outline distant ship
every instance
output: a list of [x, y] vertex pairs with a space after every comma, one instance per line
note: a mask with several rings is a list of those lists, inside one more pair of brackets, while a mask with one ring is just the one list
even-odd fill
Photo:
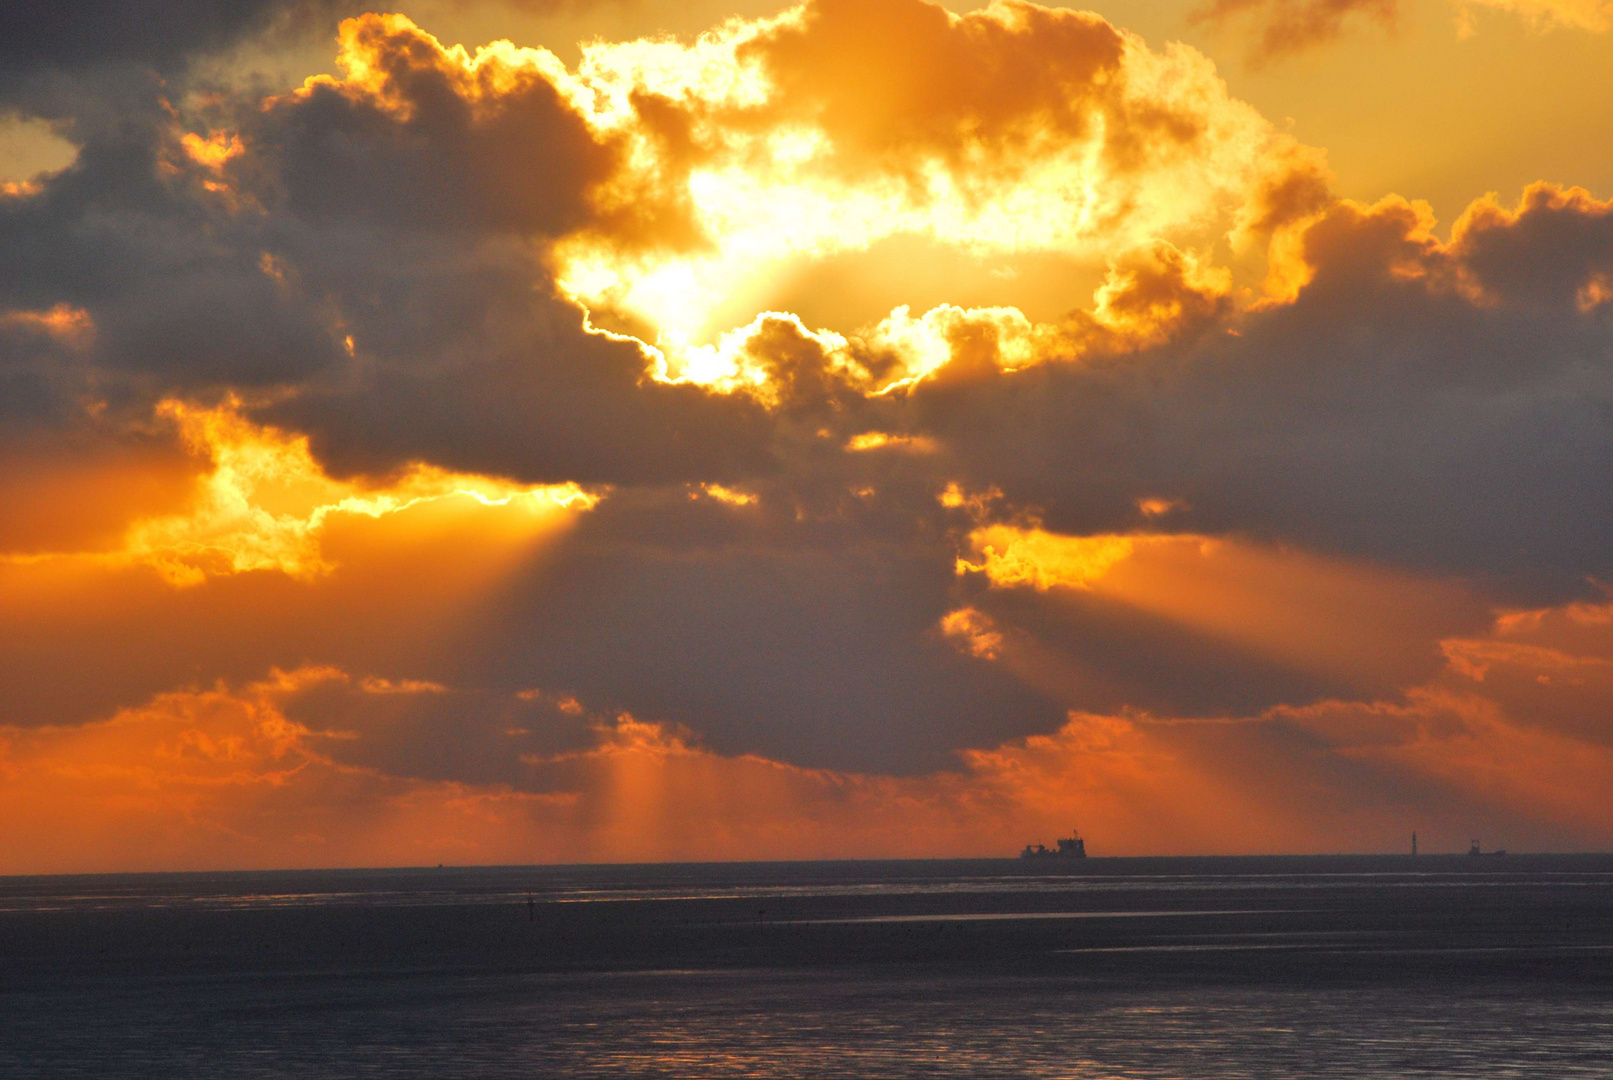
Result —
[[1028, 843], [1020, 855], [1021, 859], [1086, 859], [1084, 841], [1076, 831], [1071, 837], [1058, 839], [1056, 849], [1049, 849], [1039, 844], [1033, 846]]
[[1467, 854], [1470, 856], [1504, 856], [1506, 853], [1504, 849], [1500, 849], [1490, 852], [1482, 852], [1479, 840], [1474, 839]]

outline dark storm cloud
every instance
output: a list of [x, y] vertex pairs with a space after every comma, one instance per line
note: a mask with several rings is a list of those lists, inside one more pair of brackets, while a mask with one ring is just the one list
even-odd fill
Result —
[[183, 4], [165, 0], [12, 0], [0, 12], [0, 79], [107, 64], [142, 65], [167, 73], [196, 55], [224, 48], [247, 36], [288, 23], [335, 12], [341, 5], [334, 0], [184, 0]]
[[264, 415], [309, 433], [320, 456], [336, 471], [384, 473], [413, 460], [536, 482], [635, 483], [729, 478], [770, 468], [765, 412], [750, 398], [713, 396], [697, 388], [652, 382], [645, 373], [649, 358], [637, 344], [587, 333], [583, 311], [542, 283], [542, 270], [519, 245], [407, 236], [366, 229], [315, 231], [298, 226], [284, 231], [279, 249], [298, 270], [298, 285], [340, 312], [342, 331], [354, 338], [355, 354]]
[[193, 61], [249, 40], [284, 39], [334, 25], [337, 15], [360, 6], [351, 0], [15, 0], [0, 6], [0, 117], [12, 111], [44, 117], [75, 142], [82, 140], [86, 126], [143, 106], [152, 89], [182, 79]]
[[278, 287], [261, 267], [261, 221], [230, 215], [187, 168], [174, 130], [155, 116], [128, 119], [89, 138], [70, 167], [46, 179], [37, 194], [0, 200], [0, 309], [30, 311], [66, 304], [86, 312], [94, 325], [92, 344], [55, 364], [53, 381], [73, 391], [148, 403], [157, 397], [227, 386], [248, 388], [296, 381], [330, 363], [341, 350], [328, 320], [315, 302]]
[[[104, 573], [91, 600], [67, 606], [19, 601], [19, 569], [0, 572], [0, 591], [12, 604], [0, 633], [0, 676], [11, 724], [87, 722], [172, 687], [256, 678], [269, 669], [328, 663], [355, 676], [438, 682], [451, 693], [379, 699], [347, 723], [337, 703], [296, 714], [307, 723], [364, 731], [360, 744], [331, 750], [344, 759], [439, 778], [453, 761], [481, 776], [515, 768], [519, 754], [563, 748], [565, 727], [514, 715], [515, 694], [536, 687], [552, 697], [572, 694], [604, 716], [625, 709], [650, 720], [682, 722], [723, 751], [766, 753], [813, 765], [919, 771], [949, 764], [953, 748], [1057, 727], [1064, 708], [982, 661], [961, 655], [934, 631], [951, 601], [951, 547], [942, 535], [858, 537], [852, 528], [837, 544], [819, 532], [786, 545], [770, 526], [744, 524], [748, 511], [674, 492], [638, 498], [598, 523], [585, 519], [557, 545], [536, 551], [466, 610], [453, 582], [484, 555], [474, 524], [415, 541], [395, 533], [387, 551], [335, 552], [341, 564], [331, 576], [309, 585], [272, 572], [244, 574], [178, 593], [140, 570]], [[433, 716], [451, 727], [463, 753], [414, 753], [431, 743]], [[386, 530], [386, 524], [357, 521], [341, 526], [356, 535]], [[511, 727], [528, 727], [533, 738], [504, 736]], [[96, 679], [73, 678], [93, 663]]]
[[379, 69], [364, 89], [331, 81], [312, 83], [297, 95], [286, 95], [258, 114], [243, 117], [249, 151], [240, 172], [252, 174], [288, 212], [305, 221], [366, 222], [412, 230], [448, 227], [554, 237], [589, 222], [588, 188], [607, 177], [616, 164], [617, 147], [597, 142], [580, 115], [562, 99], [554, 85], [537, 70], [513, 68], [497, 92], [480, 86], [417, 30], [368, 19], [355, 24], [344, 47]]
[[335, 759], [391, 775], [419, 779], [532, 787], [537, 776], [528, 759], [587, 749], [595, 743], [589, 719], [573, 699], [561, 699], [531, 690], [458, 690], [427, 683], [391, 682], [380, 679], [329, 678], [312, 681], [288, 697], [283, 706], [288, 717], [317, 731], [337, 734], [325, 748]]
[[57, 352], [25, 398], [10, 397], [8, 411], [17, 422], [84, 426], [83, 405], [95, 399], [138, 417], [160, 396], [237, 385], [248, 388], [301, 377], [330, 359], [336, 346], [322, 317], [278, 293], [260, 270], [255, 223], [228, 214], [180, 145], [181, 128], [169, 99], [182, 96], [185, 63], [195, 57], [276, 28], [292, 29], [334, 9], [318, 3], [165, 4], [135, 3], [8, 4], [0, 37], [0, 107], [43, 116], [78, 148], [71, 165], [0, 201], [0, 311], [43, 311], [64, 304], [84, 312], [94, 328], [83, 348]]
[[1183, 500], [1190, 508], [1172, 527], [1244, 534], [1445, 574], [1498, 576], [1527, 595], [1559, 595], [1613, 569], [1607, 544], [1613, 509], [1607, 479], [1613, 451], [1613, 304], [1593, 303], [1613, 250], [1606, 208], [1587, 199], [1555, 199], [1544, 189], [1531, 192], [1519, 217], [1478, 214], [1446, 249], [1424, 231], [1426, 223], [1405, 203], [1390, 202], [1370, 211], [1342, 204], [1308, 230], [1305, 247], [1315, 275], [1296, 300], [1237, 320], [1238, 337], [1221, 330], [1156, 350], [1003, 374], [988, 366], [971, 379], [921, 384], [910, 402], [916, 428], [944, 438], [977, 486], [999, 484], [1011, 500], [1041, 505], [1050, 529], [1081, 534], [1135, 527], [1137, 500], [1152, 496]]
[[[502, 610], [500, 664], [510, 673], [537, 670], [588, 700], [688, 725], [720, 751], [761, 753], [809, 766], [904, 772], [945, 767], [954, 747], [989, 744], [1028, 731], [1051, 730], [1063, 715], [1059, 706], [982, 662], [958, 655], [934, 630], [950, 603], [952, 573], [946, 543], [864, 535], [837, 543], [799, 538], [793, 546], [770, 544], [746, 528], [725, 544], [661, 544], [645, 542], [677, 508], [658, 513], [602, 508], [600, 519], [584, 523], [555, 564], [514, 585]], [[748, 513], [720, 508], [728, 517]]]
[[15, 317], [0, 323], [0, 427], [23, 425], [48, 418], [66, 409], [67, 404], [57, 386], [56, 369], [62, 364], [62, 354], [70, 352], [33, 320], [24, 321]]

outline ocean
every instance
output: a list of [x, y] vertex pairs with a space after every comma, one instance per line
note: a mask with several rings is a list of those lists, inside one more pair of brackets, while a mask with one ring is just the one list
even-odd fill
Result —
[[1427, 856], [1101, 859], [1062, 863], [980, 860], [475, 868], [0, 878], [0, 1077], [939, 1077], [1162, 1078], [1613, 1077], [1613, 856]]

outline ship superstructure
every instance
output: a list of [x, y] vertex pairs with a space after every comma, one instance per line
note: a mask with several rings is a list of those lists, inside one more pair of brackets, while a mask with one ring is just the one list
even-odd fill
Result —
[[1040, 844], [1033, 845], [1027, 844], [1019, 857], [1023, 859], [1064, 858], [1086, 858], [1084, 840], [1077, 831], [1072, 831], [1072, 837], [1058, 839], [1056, 849], [1050, 849]]

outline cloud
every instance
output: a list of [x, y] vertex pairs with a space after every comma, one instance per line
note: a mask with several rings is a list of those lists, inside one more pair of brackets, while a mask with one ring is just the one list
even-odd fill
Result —
[[[497, 642], [457, 638], [454, 629], [516, 565], [535, 563], [601, 496], [570, 486], [536, 487], [418, 465], [371, 484], [333, 479], [313, 462], [304, 439], [248, 423], [231, 407], [208, 409], [174, 403], [166, 411], [173, 425], [132, 432], [90, 430], [67, 437], [39, 437], [8, 449], [23, 469], [6, 477], [7, 511], [0, 519], [0, 611], [0, 676], [9, 724], [80, 724], [193, 680], [253, 680], [273, 666], [297, 666], [311, 656], [347, 663], [403, 684], [432, 674], [447, 653], [476, 658]], [[175, 451], [176, 427], [187, 452]]]
[[[1273, 247], [1292, 246], [1292, 261], [1277, 268], [1295, 283], [1219, 323], [1152, 348], [1076, 351], [1071, 362], [1030, 363], [996, 331], [913, 351], [933, 374], [905, 388], [903, 430], [935, 439], [965, 487], [998, 487], [1010, 504], [1038, 506], [1059, 531], [1088, 535], [1131, 528], [1139, 499], [1162, 497], [1184, 500], [1183, 526], [1212, 535], [1233, 531], [1432, 572], [1485, 575], [1505, 587], [1562, 597], [1609, 567], [1592, 539], [1604, 527], [1601, 468], [1609, 443], [1606, 303], [1607, 205], [1581, 192], [1538, 184], [1510, 211], [1483, 199], [1440, 241], [1427, 209], [1393, 197], [1370, 207], [1343, 201], [1293, 226]], [[1034, 357], [1058, 353], [1025, 329]]]
[[1214, 0], [1191, 12], [1190, 21], [1217, 25], [1241, 19], [1252, 21], [1256, 30], [1256, 42], [1247, 56], [1251, 65], [1260, 65], [1286, 55], [1332, 42], [1344, 33], [1347, 25], [1359, 19], [1374, 21], [1387, 28], [1393, 28], [1400, 15], [1400, 0]]
[[[766, 464], [758, 411], [744, 401], [716, 400], [689, 388], [640, 386], [652, 357], [640, 343], [591, 332], [583, 310], [555, 293], [541, 252], [501, 233], [542, 226], [531, 214], [549, 215], [576, 176], [566, 170], [547, 192], [532, 184], [530, 164], [550, 154], [556, 130], [525, 143], [504, 137], [550, 106], [557, 125], [566, 121], [547, 81], [535, 98], [514, 86], [491, 120], [449, 108], [449, 116], [418, 116], [414, 128], [356, 92], [357, 104], [325, 85], [268, 112], [237, 101], [256, 125], [239, 134], [220, 128], [186, 131], [152, 88], [134, 98], [135, 119], [87, 130], [75, 164], [30, 192], [0, 200], [0, 237], [17, 256], [0, 275], [0, 305], [14, 312], [77, 310], [96, 328], [93, 342], [47, 368], [37, 362], [0, 364], [0, 376], [27, 381], [9, 400], [62, 424], [88, 399], [141, 413], [165, 398], [257, 389], [314, 436], [317, 451], [344, 470], [385, 472], [426, 457], [456, 469], [565, 482], [711, 474]], [[491, 171], [499, 190], [479, 196], [469, 187], [431, 189], [438, 161], [456, 159], [466, 138], [503, 157]], [[367, 147], [374, 159], [359, 163], [331, 156], [331, 147]], [[408, 76], [419, 94], [437, 71]], [[5, 332], [38, 339], [12, 316]], [[435, 156], [420, 157], [417, 143], [435, 137]], [[445, 200], [436, 219], [426, 205], [434, 191]]]
[[[1479, 199], [1443, 234], [1426, 206], [1394, 195], [1370, 204], [1337, 198], [1323, 153], [1280, 134], [1186, 47], [1155, 48], [1093, 15], [1004, 2], [961, 16], [922, 0], [817, 0], [687, 41], [593, 42], [570, 67], [542, 48], [449, 46], [403, 16], [368, 14], [342, 24], [335, 71], [280, 90], [204, 81], [182, 59], [219, 46], [204, 34], [151, 74], [87, 74], [60, 59], [50, 116], [80, 147], [71, 165], [0, 193], [0, 402], [0, 676], [11, 769], [67, 823], [79, 776], [117, 776], [93, 828], [189, 866], [230, 857], [202, 835], [251, 837], [253, 862], [469, 859], [1004, 851], [1091, 819], [1118, 850], [1352, 846], [1424, 813], [1459, 837], [1487, 814], [1544, 843], [1589, 844], [1605, 834], [1572, 754], [1601, 762], [1604, 657], [1592, 579], [1608, 575], [1613, 209], [1586, 190], [1537, 183], [1515, 203]], [[1546, 812], [1525, 807], [1555, 761], [1574, 779]], [[1523, 761], [1518, 783], [1466, 783], [1438, 754], [1481, 772]], [[187, 796], [117, 817], [144, 780]], [[15, 858], [48, 864], [43, 842]]]
[[189, 4], [182, 10], [159, 0], [78, 0], [72, 3], [54, 3], [49, 0], [17, 0], [0, 13], [0, 67], [6, 74], [6, 82], [25, 76], [116, 63], [148, 66], [166, 73], [198, 54], [219, 50], [243, 38], [336, 9], [338, 5], [317, 0], [224, 0]]
[[943, 618], [941, 629], [975, 655], [994, 654], [1026, 681], [1075, 709], [1142, 707], [1179, 716], [1211, 716], [1333, 696], [1374, 699], [1427, 678], [1441, 662], [1438, 640], [1482, 625], [1485, 608], [1458, 586], [1418, 580], [1372, 567], [1236, 540], [1149, 531], [1074, 537], [1049, 532], [1033, 523], [980, 525], [966, 535], [957, 568], [971, 604]]
[[1481, 304], [1566, 314], [1570, 304], [1582, 314], [1593, 315], [1613, 298], [1613, 200], [1600, 201], [1583, 189], [1536, 183], [1525, 190], [1516, 208], [1506, 209], [1490, 197], [1473, 203], [1455, 224], [1449, 253], [1458, 264], [1457, 272]]
[[645, 255], [608, 236], [586, 234], [561, 245], [563, 282], [592, 307], [621, 307], [664, 329], [696, 334], [731, 289], [753, 290], [756, 272], [792, 258], [864, 249], [899, 235], [927, 237], [978, 254], [1018, 255], [1045, 252], [1092, 260], [1196, 233], [1220, 213], [1237, 210], [1255, 188], [1291, 166], [1279, 149], [1292, 143], [1227, 92], [1205, 57], [1178, 45], [1158, 53], [1094, 15], [1005, 2], [960, 17], [924, 0], [884, 0], [876, 5], [817, 0], [770, 20], [733, 23], [694, 46], [636, 43], [586, 49], [577, 78], [607, 104], [596, 108], [596, 123], [632, 141], [634, 160], [657, 170], [696, 241], [669, 255]]
[[341, 23], [337, 60], [346, 77], [315, 76], [288, 94], [268, 101], [248, 128], [236, 169], [275, 191], [291, 214], [307, 220], [512, 233], [529, 236], [561, 235], [588, 221], [587, 192], [613, 172], [620, 149], [592, 133], [585, 117], [555, 83], [567, 80], [563, 66], [547, 51], [517, 49], [505, 43], [480, 49], [473, 57], [458, 47], [449, 50], [402, 15], [368, 15]]
[[[1392, 31], [1403, 17], [1403, 0], [1210, 0], [1189, 14], [1190, 23], [1220, 27], [1239, 21], [1249, 25], [1255, 39], [1246, 57], [1249, 64], [1256, 67], [1299, 52], [1326, 45], [1345, 35], [1352, 24], [1370, 20]], [[1475, 10], [1500, 10], [1517, 16], [1534, 30], [1572, 29], [1603, 33], [1613, 26], [1613, 5], [1606, 0], [1453, 0], [1458, 34], [1466, 37], [1474, 32], [1473, 17]]]
[[333, 568], [321, 555], [319, 538], [332, 513], [378, 517], [441, 501], [474, 503], [524, 513], [538, 523], [547, 517], [556, 522], [595, 506], [599, 497], [571, 484], [532, 488], [479, 476], [457, 475], [433, 466], [417, 465], [381, 486], [368, 489], [326, 477], [308, 451], [306, 439], [251, 425], [240, 418], [238, 401], [208, 410], [170, 401], [159, 407], [159, 414], [173, 418], [193, 453], [208, 460], [212, 468], [192, 506], [185, 513], [136, 521], [129, 530], [125, 549], [130, 560], [150, 565], [174, 584], [195, 584], [210, 574], [274, 569], [298, 578], [327, 573]]
[[1613, 27], [1613, 5], [1606, 0], [1461, 0], [1464, 18], [1460, 26], [1471, 26], [1465, 20], [1466, 12], [1473, 8], [1490, 8], [1510, 12], [1519, 16], [1537, 29], [1569, 28], [1602, 33]]
[[[1446, 662], [1427, 679], [1380, 698], [1325, 700], [1304, 706], [1282, 705], [1213, 723], [1189, 723], [1138, 713], [1115, 718], [1075, 717], [1055, 738], [1035, 738], [988, 753], [969, 753], [968, 761], [1016, 759], [1038, 749], [1041, 768], [1062, 766], [1060, 747], [1085, 728], [1089, 739], [1104, 747], [1157, 744], [1138, 764], [1140, 775], [1153, 779], [1162, 767], [1152, 759], [1165, 753], [1197, 775], [1184, 778], [1189, 784], [1227, 777], [1225, 770], [1267, 770], [1329, 788], [1334, 810], [1357, 822], [1366, 820], [1360, 808], [1342, 810], [1359, 799], [1380, 799], [1397, 806], [1385, 823], [1398, 814], [1441, 820], [1439, 831], [1453, 847], [1461, 841], [1463, 826], [1505, 831], [1544, 847], [1595, 848], [1613, 823], [1599, 794], [1610, 753], [1597, 702], [1605, 693], [1610, 615], [1606, 605], [1580, 604], [1503, 615], [1482, 634], [1445, 641]], [[992, 645], [1001, 663], [1024, 664], [1025, 639], [998, 623]], [[1231, 817], [1256, 829], [1271, 828], [1258, 808], [1244, 804]], [[1265, 794], [1289, 808], [1291, 827], [1304, 828], [1301, 805], [1268, 789]], [[1245, 795], [1261, 786], [1245, 777], [1228, 787]], [[1070, 775], [1065, 791], [1084, 786], [1087, 776]], [[1551, 645], [1575, 641], [1572, 655]], [[966, 622], [977, 630], [982, 617], [976, 612]], [[1082, 769], [1089, 762], [1075, 757], [1067, 766]]]
[[275, 699], [300, 685], [343, 676], [330, 670], [306, 669], [233, 691], [227, 688], [165, 694], [98, 724], [74, 728], [6, 729], [0, 739], [1, 815], [29, 826], [12, 830], [0, 860], [35, 871], [68, 870], [92, 866], [131, 869], [154, 867], [351, 865], [357, 862], [422, 863], [435, 851], [434, 861], [484, 861], [496, 851], [512, 853], [511, 840], [533, 808], [557, 798], [449, 783], [412, 782], [335, 762], [323, 751], [343, 736], [314, 730], [286, 719]]
[[[1281, 220], [1270, 195], [1320, 167], [1225, 90], [1204, 58], [1181, 48], [1157, 53], [1095, 17], [1008, 3], [962, 18], [921, 0], [886, 0], [879, 17], [912, 27], [922, 51], [888, 59], [908, 81], [853, 100], [834, 66], [847, 49], [889, 49], [862, 7], [825, 2], [729, 27], [693, 46], [646, 42], [591, 46], [574, 72], [543, 49], [446, 47], [402, 16], [368, 15], [342, 23], [338, 77], [320, 76], [262, 103], [213, 95], [176, 107], [153, 86], [129, 98], [140, 122], [84, 127], [79, 160], [36, 193], [2, 208], [0, 231], [35, 258], [31, 275], [0, 284], [19, 309], [73, 303], [97, 328], [94, 348], [57, 378], [51, 409], [86, 391], [138, 404], [250, 387], [271, 389], [261, 415], [309, 434], [315, 453], [338, 472], [385, 472], [412, 460], [545, 482], [730, 481], [777, 464], [762, 406], [839, 393], [829, 384], [878, 378], [860, 358], [796, 320], [808, 361], [776, 366], [782, 339], [740, 365], [740, 342], [714, 353], [677, 335], [714, 295], [787, 256], [864, 248], [886, 236], [918, 233], [966, 250], [1059, 251], [1108, 265], [1090, 317], [1067, 333], [1071, 354], [1103, 335], [1137, 344], [1161, 341], [1224, 310], [1227, 274], [1163, 236], [1201, 234], [1205, 221], [1230, 212], [1255, 236]], [[955, 61], [981, 66], [977, 90], [935, 75]], [[593, 320], [622, 323], [645, 340], [598, 331]], [[1027, 234], [1015, 223], [1034, 218], [1068, 224]], [[788, 208], [790, 191], [833, 215]], [[1007, 70], [1037, 73], [1025, 81], [983, 78]], [[744, 342], [785, 326], [755, 323]], [[841, 368], [824, 384], [813, 363]]]
[[171, 400], [159, 405], [158, 416], [173, 422], [191, 457], [206, 466], [184, 508], [166, 515], [130, 516], [119, 546], [101, 550], [12, 549], [10, 559], [23, 562], [81, 558], [112, 566], [147, 565], [172, 585], [196, 585], [213, 575], [273, 570], [298, 578], [318, 577], [334, 568], [323, 557], [320, 540], [328, 518], [335, 513], [377, 518], [436, 502], [464, 502], [516, 510], [538, 521], [550, 517], [555, 523], [595, 505], [599, 497], [571, 484], [532, 489], [486, 477], [453, 474], [432, 466], [417, 465], [381, 486], [367, 488], [329, 478], [312, 458], [305, 438], [251, 424], [240, 416], [240, 402], [233, 399], [209, 409]]
[[[534, 690], [496, 700], [432, 684], [360, 679], [332, 667], [304, 667], [241, 686], [164, 693], [101, 722], [80, 727], [0, 728], [0, 861], [23, 871], [557, 861], [1011, 853], [1026, 838], [1046, 840], [1080, 822], [1095, 853], [1381, 850], [1415, 825], [1428, 848], [1458, 849], [1475, 830], [1511, 847], [1604, 847], [1613, 828], [1602, 794], [1613, 750], [1555, 728], [1522, 721], [1459, 661], [1398, 699], [1277, 707], [1260, 714], [1197, 723], [1134, 711], [1112, 714], [1072, 712], [1055, 732], [966, 751], [947, 769], [909, 778], [803, 768], [763, 757], [714, 753], [677, 725], [585, 711], [571, 697]], [[1509, 614], [1480, 643], [1575, 633], [1595, 637], [1608, 664], [1606, 607], [1584, 606]], [[1563, 669], [1557, 660], [1513, 654], [1525, 674]], [[457, 726], [428, 711], [445, 702], [462, 717]]]

